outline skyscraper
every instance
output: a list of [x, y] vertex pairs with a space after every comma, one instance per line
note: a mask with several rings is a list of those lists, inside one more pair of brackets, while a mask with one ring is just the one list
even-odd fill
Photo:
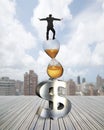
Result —
[[35, 74], [33, 70], [30, 70], [29, 73], [27, 71], [24, 75], [24, 95], [36, 95], [36, 88], [38, 81], [38, 77], [36, 73]]
[[82, 83], [85, 83], [86, 81], [86, 79], [84, 78], [82, 78]]
[[104, 80], [101, 76], [97, 75], [96, 80], [96, 86], [97, 88], [101, 88], [104, 84]]
[[104, 78], [100, 77], [102, 76], [97, 75], [96, 80], [96, 88], [98, 89], [98, 93], [101, 95], [104, 95], [104, 88], [103, 90], [104, 86]]
[[80, 76], [78, 76], [77, 79], [77, 83], [80, 84], [81, 83], [80, 80]]

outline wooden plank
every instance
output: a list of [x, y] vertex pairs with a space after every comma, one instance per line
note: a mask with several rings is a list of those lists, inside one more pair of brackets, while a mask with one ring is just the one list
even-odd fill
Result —
[[68, 97], [69, 99], [72, 103], [72, 108], [70, 113], [66, 116], [62, 118], [55, 120], [42, 118], [38, 115], [36, 113], [39, 107], [40, 106], [45, 107], [47, 103], [46, 102], [46, 101], [36, 96], [0, 96], [0, 130], [104, 130], [104, 98], [103, 96], [95, 97], [94, 96], [90, 97], [79, 97], [81, 96], [73, 97]]
[[[30, 100], [29, 98], [25, 98], [28, 100], [24, 100], [26, 101], [22, 104], [21, 105], [21, 106], [16, 107], [16, 109], [14, 109], [14, 111], [10, 113], [7, 113], [9, 114], [2, 119], [3, 121], [4, 119], [4, 122], [1, 126], [2, 129], [6, 129], [6, 128], [10, 129], [10, 128], [14, 123], [15, 122], [18, 124], [20, 121], [21, 117], [24, 118], [24, 115], [27, 114], [27, 110], [30, 108], [31, 104], [31, 103], [33, 99]], [[19, 109], [17, 108], [19, 107]]]
[[[52, 119], [46, 118], [48, 119], [44, 118], [43, 118], [39, 116], [35, 129], [38, 130], [38, 129], [41, 130], [49, 130], [50, 128], [50, 120]], [[42, 103], [41, 106], [41, 107], [46, 108], [49, 106], [48, 102], [46, 101]]]
[[[31, 128], [31, 130], [33, 129], [36, 130], [43, 130], [44, 128], [45, 123], [45, 119], [41, 117], [37, 114], [36, 113], [37, 116], [34, 118], [37, 118], [37, 121], [34, 126], [34, 123], [32, 123]], [[45, 102], [46, 101], [42, 100], [41, 105], [42, 106], [44, 106]], [[37, 108], [37, 110], [38, 110], [38, 109]], [[38, 118], [37, 117], [38, 115]]]
[[[75, 107], [76, 109], [77, 110], [72, 109], [77, 112], [72, 112], [75, 113], [77, 113], [77, 114], [76, 114], [75, 114], [75, 118], [76, 116], [78, 114], [78, 122], [81, 117], [82, 121], [83, 119], [82, 124], [84, 123], [85, 126], [86, 124], [89, 128], [86, 129], [90, 129], [93, 130], [91, 129], [95, 130], [98, 129], [99, 130], [103, 128], [104, 128], [103, 125], [104, 123], [104, 119], [103, 117], [101, 121], [103, 124], [101, 124], [99, 119], [97, 117], [96, 113], [98, 110], [94, 112], [94, 114], [93, 112], [95, 108], [94, 107], [94, 103], [92, 102], [90, 102], [90, 98], [88, 101], [88, 97], [86, 100], [87, 101], [86, 103], [83, 99], [82, 102], [80, 99], [80, 102], [74, 101], [75, 104], [72, 105], [74, 106], [75, 105], [74, 109]], [[88, 111], [90, 110], [91, 110], [89, 114]], [[98, 105], [96, 105], [96, 109], [97, 108]], [[91, 114], [92, 112], [93, 114], [92, 113], [92, 117]], [[87, 127], [83, 127], [85, 128]], [[94, 117], [96, 118], [93, 118]]]
[[50, 130], [51, 128], [51, 119], [48, 118], [46, 119], [45, 120], [44, 130]]
[[50, 123], [51, 125], [51, 130], [59, 130], [59, 128], [58, 121], [56, 120], [52, 120], [52, 118]]
[[59, 118], [58, 121], [59, 126], [59, 130], [66, 130], [65, 124], [63, 120], [63, 118]]
[[[10, 116], [10, 118], [13, 114], [14, 113], [19, 109], [21, 109], [23, 104], [25, 105], [25, 102], [23, 101], [26, 101], [26, 97], [25, 99], [20, 100], [22, 99], [15, 100], [14, 98], [14, 101], [10, 101], [13, 103], [6, 104], [6, 107], [5, 104], [3, 108], [2, 106], [2, 110], [0, 110], [1, 111], [0, 114], [0, 119], [2, 119], [2, 120], [9, 117], [7, 116]], [[17, 108], [17, 106], [18, 106], [18, 107]]]
[[[65, 128], [65, 130], [76, 130], [74, 125], [72, 123], [70, 119], [70, 118], [67, 117], [69, 116], [65, 116], [63, 119]], [[78, 130], [78, 129], [77, 128], [77, 130]]]
[[33, 119], [35, 114], [36, 114], [37, 108], [39, 107], [40, 101], [41, 100], [38, 100], [34, 102], [34, 99], [29, 106], [30, 107], [27, 107], [26, 111], [22, 112], [17, 118], [14, 122], [12, 122], [10, 129], [14, 128], [12, 129], [18, 129], [23, 130], [28, 129], [28, 128], [30, 125]]

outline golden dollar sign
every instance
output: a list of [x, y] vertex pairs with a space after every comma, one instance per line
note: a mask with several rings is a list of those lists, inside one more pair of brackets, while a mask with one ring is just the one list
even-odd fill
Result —
[[66, 115], [70, 112], [71, 108], [71, 102], [66, 98], [61, 95], [63, 94], [60, 94], [60, 89], [64, 88], [65, 90], [66, 86], [66, 82], [58, 80], [47, 80], [49, 81], [44, 81], [40, 83], [37, 87], [37, 95], [40, 97], [49, 101], [49, 108], [45, 109], [47, 108], [42, 108], [40, 107], [38, 111], [38, 115], [39, 113], [41, 117], [48, 118], [48, 117], [54, 119], [56, 119], [62, 117]]

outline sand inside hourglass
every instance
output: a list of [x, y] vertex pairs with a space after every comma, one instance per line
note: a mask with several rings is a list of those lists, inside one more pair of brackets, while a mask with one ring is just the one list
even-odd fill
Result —
[[48, 73], [49, 77], [54, 78], [60, 78], [58, 77], [62, 76], [63, 72], [63, 68], [61, 64], [55, 59], [53, 58], [49, 64], [47, 68], [47, 75]]
[[55, 58], [59, 50], [57, 49], [46, 49], [45, 51], [51, 58]]
[[60, 78], [58, 77], [62, 76], [63, 72], [63, 67], [61, 66], [48, 66], [47, 71], [48, 75], [52, 78]]

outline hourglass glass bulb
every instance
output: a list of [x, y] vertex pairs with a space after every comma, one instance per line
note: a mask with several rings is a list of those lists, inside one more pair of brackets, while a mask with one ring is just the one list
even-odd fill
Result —
[[62, 66], [56, 59], [52, 59], [47, 68], [47, 74], [48, 74], [50, 78], [58, 78], [62, 76], [63, 72], [63, 67]]
[[49, 56], [52, 58], [55, 58], [59, 50], [60, 46], [59, 42], [55, 39], [56, 40], [46, 40], [48, 41], [44, 42], [43, 47], [44, 50], [47, 54]]

